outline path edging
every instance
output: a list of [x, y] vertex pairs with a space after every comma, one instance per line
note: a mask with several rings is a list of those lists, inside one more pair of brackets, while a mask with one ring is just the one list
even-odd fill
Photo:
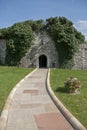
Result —
[[38, 68], [35, 69], [21, 80], [17, 83], [10, 93], [6, 101], [3, 109], [0, 117], [0, 130], [6, 130], [6, 128], [8, 117], [9, 111], [13, 98], [14, 95], [16, 91], [22, 82], [27, 78], [33, 74], [31, 73], [34, 73], [37, 69]]
[[86, 130], [86, 128], [73, 116], [68, 110], [67, 108], [66, 110], [66, 108], [55, 95], [50, 86], [50, 81], [49, 83], [50, 75], [50, 69], [48, 70], [47, 83], [47, 90], [48, 92], [55, 104], [64, 116], [68, 121], [69, 123], [70, 121], [70, 123], [75, 129], [76, 130]]

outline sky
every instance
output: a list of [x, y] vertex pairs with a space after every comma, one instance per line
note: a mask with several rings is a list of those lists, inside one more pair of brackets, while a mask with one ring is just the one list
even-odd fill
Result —
[[73, 22], [74, 27], [83, 34], [85, 35], [86, 41], [87, 39], [87, 0], [0, 0], [0, 28], [10, 27], [11, 26], [15, 23], [24, 21], [29, 20], [37, 20], [41, 19], [45, 20], [51, 17], [62, 16], [66, 17], [68, 19]]

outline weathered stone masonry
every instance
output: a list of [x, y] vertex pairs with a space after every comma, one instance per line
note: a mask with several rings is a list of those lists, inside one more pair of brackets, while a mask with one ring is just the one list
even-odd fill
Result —
[[[57, 51], [55, 47], [55, 45], [51, 38], [44, 32], [42, 33], [35, 33], [35, 39], [34, 39], [31, 47], [25, 56], [21, 59], [20, 64], [21, 67], [58, 67], [58, 55]], [[79, 50], [77, 52], [74, 57], [74, 64], [75, 64], [72, 69], [74, 69], [87, 70], [87, 44], [82, 44], [79, 46]], [[5, 64], [6, 50], [6, 41], [2, 39], [1, 41], [0, 39], [0, 64]]]
[[1, 41], [0, 39], [0, 64], [5, 64], [6, 51], [6, 42], [3, 38]]
[[28, 52], [25, 57], [22, 58], [21, 62], [21, 66], [26, 67], [33, 67], [31, 66], [36, 67], [58, 67], [58, 54], [53, 42], [51, 38], [44, 32], [45, 33], [40, 34], [42, 33], [38, 33], [36, 34], [35, 32], [35, 38], [33, 42], [33, 45], [32, 45], [30, 50]]
[[74, 64], [75, 64], [73, 68], [74, 69], [87, 70], [87, 44], [81, 44], [79, 47], [79, 49], [75, 55], [74, 58]]

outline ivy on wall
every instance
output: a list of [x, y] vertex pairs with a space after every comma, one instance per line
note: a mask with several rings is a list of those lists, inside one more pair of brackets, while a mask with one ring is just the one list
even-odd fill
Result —
[[26, 54], [27, 50], [30, 48], [31, 44], [32, 41], [34, 37], [32, 29], [30, 26], [26, 26], [26, 24], [24, 23], [16, 23], [18, 24], [14, 24], [12, 27], [5, 29], [2, 30], [2, 38], [5, 38], [7, 40], [7, 44], [6, 57], [6, 64], [11, 65], [17, 65], [22, 57]]
[[7, 50], [6, 63], [9, 65], [17, 65], [20, 61], [21, 58], [25, 55], [27, 51], [30, 47], [33, 39], [34, 39], [34, 32], [39, 32], [46, 31], [51, 37], [54, 41], [58, 52], [59, 58], [59, 67], [62, 68], [71, 68], [73, 64], [73, 57], [78, 48], [78, 47], [80, 43], [84, 43], [84, 37], [81, 33], [77, 31], [73, 25], [73, 23], [66, 18], [64, 17], [53, 17], [46, 19], [46, 21], [42, 20], [35, 20], [37, 21], [30, 20], [19, 23], [17, 23], [12, 26], [8, 28], [1, 29], [0, 32], [0, 38], [3, 38], [7, 40]]
[[54, 18], [50, 18], [46, 20], [47, 22], [46, 27], [47, 31], [51, 37], [52, 37], [55, 42], [55, 45], [57, 49], [59, 57], [59, 67], [62, 68], [72, 68], [72, 67], [74, 64], [73, 58], [75, 53], [76, 52], [78, 48], [80, 43], [83, 43], [85, 38], [84, 37], [83, 35], [74, 28], [73, 23], [64, 17], [56, 17]]

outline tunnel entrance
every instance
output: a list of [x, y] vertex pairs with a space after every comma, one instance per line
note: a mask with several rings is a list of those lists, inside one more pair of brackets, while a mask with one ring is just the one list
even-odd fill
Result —
[[39, 68], [47, 68], [47, 57], [45, 55], [41, 55], [39, 58]]

